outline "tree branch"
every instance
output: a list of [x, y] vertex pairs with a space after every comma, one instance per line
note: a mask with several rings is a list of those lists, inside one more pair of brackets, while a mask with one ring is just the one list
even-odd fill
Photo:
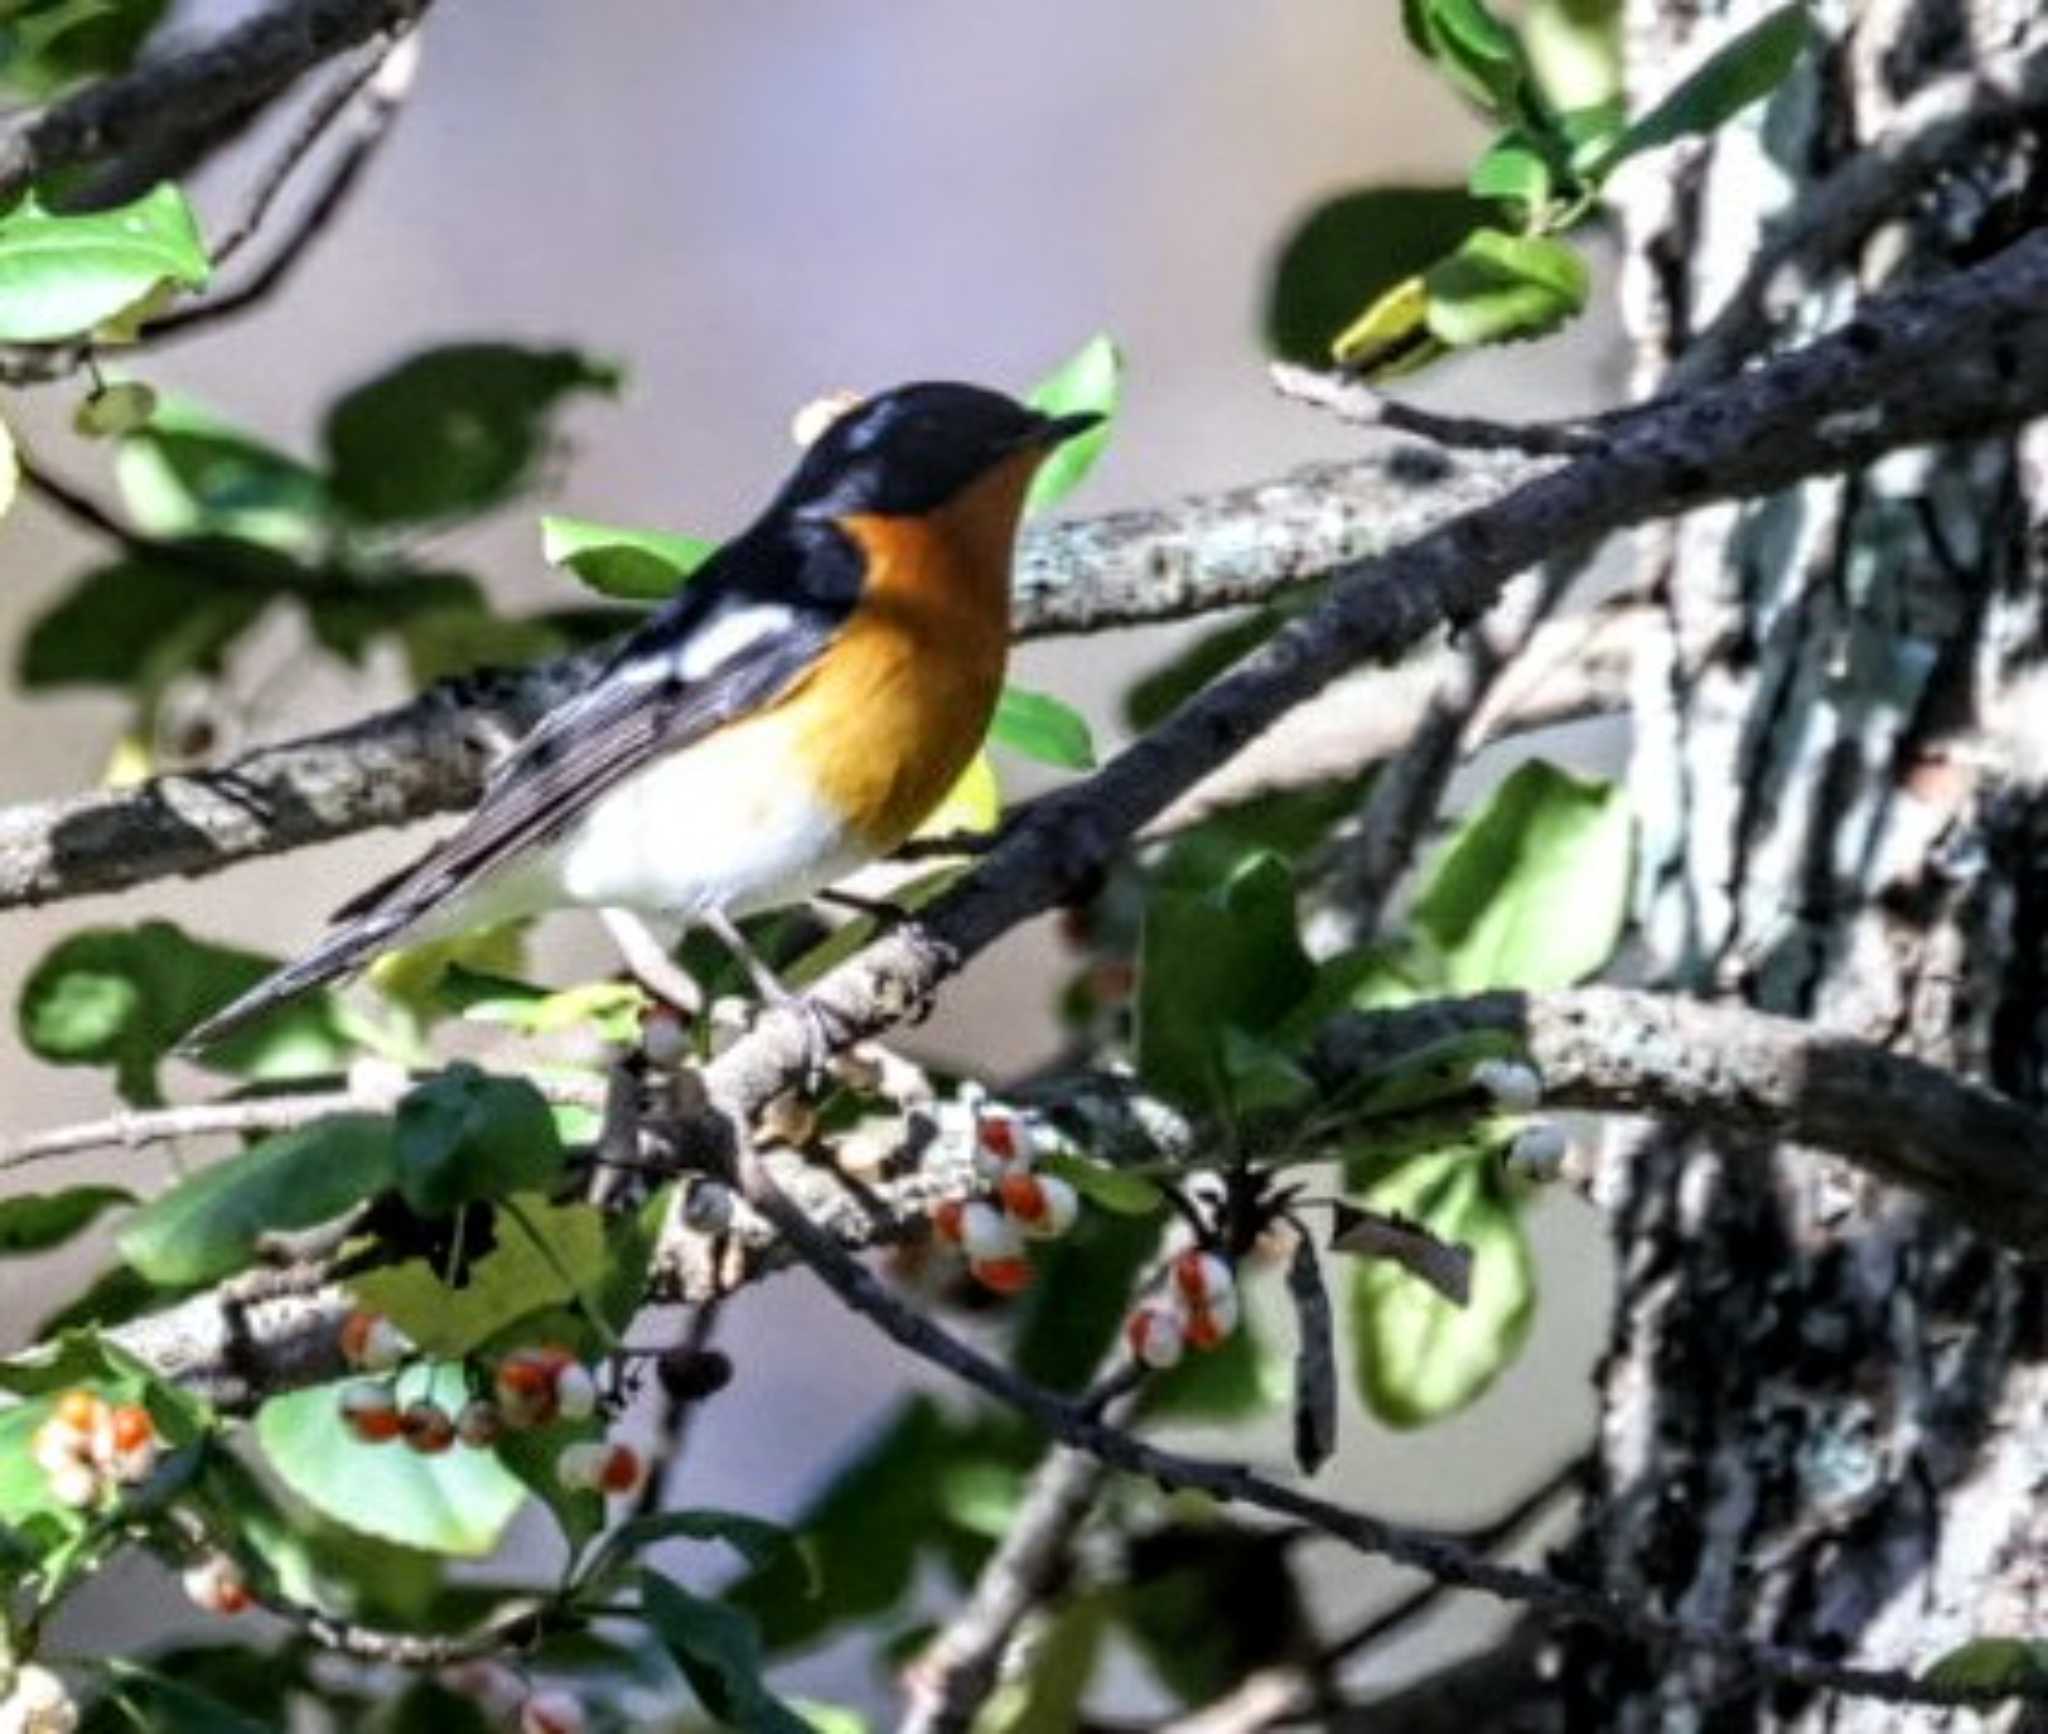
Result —
[[783, 1234], [805, 1264], [846, 1304], [912, 1353], [1023, 1413], [1061, 1443], [1167, 1488], [1199, 1490], [1222, 1502], [1248, 1505], [1307, 1526], [1360, 1552], [1407, 1565], [1453, 1587], [1474, 1590], [1538, 1611], [1552, 1620], [1586, 1621], [1648, 1647], [1706, 1653], [1760, 1677], [1796, 1686], [1847, 1693], [1893, 1703], [1945, 1706], [2048, 1694], [2048, 1687], [1987, 1689], [1929, 1683], [1907, 1669], [1855, 1666], [1653, 1610], [1634, 1600], [1491, 1560], [1452, 1536], [1371, 1516], [1277, 1483], [1238, 1463], [1203, 1459], [1157, 1447], [1018, 1377], [888, 1291], [870, 1272], [777, 1191], [762, 1168], [742, 1158], [742, 1188], [749, 1201]]
[[[119, 889], [166, 877], [203, 875], [237, 862], [473, 805], [494, 752], [589, 678], [606, 655], [600, 648], [520, 671], [502, 671], [440, 683], [406, 704], [333, 732], [256, 751], [224, 769], [158, 777], [138, 786], [0, 809], [0, 909]], [[1020, 545], [1012, 622], [1020, 639], [1166, 621], [1285, 594], [1501, 495], [1524, 470], [1495, 460], [1450, 461], [1406, 447], [1358, 462], [1308, 467], [1287, 477], [1146, 510], [1028, 528]]]
[[776, 1009], [706, 1071], [711, 1098], [738, 1128], [812, 1063], [820, 1020], [845, 1045], [914, 1017], [943, 982], [1004, 931], [1067, 898], [1172, 801], [1292, 708], [1355, 664], [1396, 659], [1442, 622], [1477, 619], [1516, 571], [1609, 532], [1719, 497], [1773, 491], [1804, 475], [1866, 461], [1884, 450], [1954, 431], [1986, 406], [1995, 420], [2048, 406], [2048, 349], [2039, 308], [2048, 304], [2048, 233], [2035, 233], [1987, 263], [1930, 288], [1873, 302], [1845, 329], [1724, 383], [1672, 401], [1634, 420], [1601, 451], [1536, 476], [1511, 494], [1339, 575], [1332, 593], [1091, 778], [1037, 802], [957, 887], [814, 985], [805, 1008]]
[[189, 129], [276, 94], [309, 69], [383, 32], [406, 28], [423, 13], [432, 0], [282, 0], [268, 9], [188, 51], [146, 63], [12, 122], [0, 132], [0, 201], [10, 200], [50, 171], [136, 149], [172, 127]]
[[1671, 995], [1607, 988], [1538, 995], [1496, 993], [1350, 1017], [1324, 1031], [1310, 1070], [1331, 1085], [1405, 1051], [1451, 1034], [1495, 1029], [1517, 1036], [1542, 1074], [1546, 1107], [1644, 1115], [1801, 1144], [1835, 1153], [1878, 1177], [1938, 1200], [1996, 1243], [2032, 1256], [2048, 1250], [2048, 1123], [2023, 1106], [1943, 1069], [1842, 1034], [1742, 1007], [1706, 1004]]

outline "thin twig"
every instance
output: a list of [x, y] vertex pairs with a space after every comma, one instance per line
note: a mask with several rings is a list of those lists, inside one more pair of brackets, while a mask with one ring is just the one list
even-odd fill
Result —
[[1371, 785], [1355, 827], [1339, 835], [1327, 849], [1327, 877], [1322, 888], [1321, 937], [1338, 950], [1365, 943], [1378, 933], [1390, 900], [1434, 823], [1472, 725], [1500, 680], [1589, 563], [1584, 551], [1556, 555], [1544, 562], [1522, 595], [1511, 594], [1488, 618], [1471, 628], [1461, 654], [1424, 710], [1406, 747], [1385, 763]]
[[953, 1614], [907, 1672], [905, 1679], [911, 1702], [898, 1734], [964, 1734], [997, 1684], [1000, 1667], [1026, 1617], [1055, 1591], [1066, 1570], [1074, 1537], [1092, 1512], [1109, 1473], [1098, 1457], [1058, 1445], [1050, 1449], [1036, 1469], [996, 1551], [983, 1568], [967, 1601]]
[[1167, 1488], [1200, 1490], [1225, 1503], [1243, 1503], [1304, 1524], [1361, 1552], [1415, 1568], [1454, 1588], [1478, 1591], [1561, 1620], [1589, 1622], [1649, 1647], [1707, 1653], [1759, 1678], [1897, 1703], [1946, 1707], [2048, 1697], [2048, 1684], [1995, 1688], [1931, 1683], [1905, 1668], [1857, 1666], [1653, 1610], [1633, 1601], [1536, 1571], [1496, 1563], [1453, 1536], [1380, 1518], [1278, 1484], [1240, 1464], [1199, 1458], [1151, 1445], [1021, 1378], [897, 1298], [780, 1192], [756, 1161], [743, 1161], [741, 1185], [750, 1202], [777, 1227], [809, 1268], [846, 1304], [912, 1353], [1023, 1413], [1061, 1443]]
[[1354, 375], [1340, 372], [1323, 372], [1280, 361], [1269, 366], [1269, 379], [1281, 396], [1328, 411], [1348, 423], [1406, 434], [1452, 449], [1517, 453], [1534, 457], [1574, 457], [1598, 450], [1604, 439], [1598, 418], [1570, 422], [1514, 423], [1437, 413], [1389, 396]]
[[[1343, 1663], [1402, 1635], [1445, 1602], [1452, 1592], [1444, 1583], [1431, 1580], [1366, 1618], [1326, 1646], [1310, 1664], [1285, 1664], [1257, 1670], [1220, 1698], [1159, 1726], [1154, 1734], [1249, 1734], [1315, 1712], [1321, 1694]], [[1579, 1485], [1586, 1461], [1576, 1457], [1535, 1487], [1489, 1524], [1459, 1534], [1466, 1546], [1494, 1555], [1513, 1543]]]
[[166, 314], [144, 326], [140, 339], [142, 346], [187, 337], [240, 315], [277, 292], [330, 228], [388, 136], [414, 84], [421, 56], [421, 39], [416, 30], [398, 34], [365, 72], [343, 82], [332, 95], [337, 100], [331, 112], [315, 112], [287, 152], [271, 165], [247, 212], [216, 252], [215, 264], [222, 263], [257, 231], [277, 194], [313, 142], [343, 115], [349, 116], [350, 135], [301, 213], [258, 271], [241, 287]]
[[[295, 1130], [346, 1114], [387, 1112], [393, 1104], [393, 1094], [381, 1087], [368, 1085], [335, 1090], [145, 1110], [133, 1110], [0, 1142], [0, 1173], [46, 1160], [111, 1148], [134, 1150], [159, 1143], [206, 1137], [263, 1135]], [[602, 1103], [601, 1082], [551, 1073], [535, 1080], [544, 1095], [554, 1104], [596, 1107]]]

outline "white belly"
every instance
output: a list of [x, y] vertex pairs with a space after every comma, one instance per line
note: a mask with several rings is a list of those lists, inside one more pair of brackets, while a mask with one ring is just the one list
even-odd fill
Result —
[[716, 907], [736, 915], [806, 897], [863, 865], [871, 856], [838, 813], [814, 793], [809, 778], [787, 755], [787, 732], [770, 716], [735, 727], [654, 763], [601, 796], [550, 852], [552, 873], [564, 902], [686, 918]]

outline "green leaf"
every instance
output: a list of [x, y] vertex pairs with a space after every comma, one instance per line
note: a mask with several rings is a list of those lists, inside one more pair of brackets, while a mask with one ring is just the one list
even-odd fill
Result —
[[990, 731], [991, 741], [1019, 754], [1067, 770], [1091, 770], [1096, 764], [1091, 732], [1085, 719], [1062, 701], [1044, 693], [1010, 684], [1003, 687]]
[[1499, 215], [1496, 207], [1461, 188], [1391, 186], [1362, 189], [1341, 195], [1316, 206], [1282, 243], [1269, 282], [1262, 326], [1268, 348], [1278, 357], [1308, 366], [1326, 365], [1334, 342], [1361, 310], [1454, 251], [1470, 232]]
[[165, 1288], [149, 1281], [124, 1262], [116, 1262], [97, 1274], [82, 1291], [39, 1320], [31, 1334], [33, 1340], [41, 1340], [73, 1330], [108, 1329], [165, 1306], [181, 1296], [182, 1290]]
[[1548, 208], [1552, 192], [1552, 170], [1543, 152], [1523, 131], [1515, 130], [1502, 134], [1477, 161], [1468, 180], [1469, 191], [1477, 198], [1516, 201], [1527, 213], [1540, 214]]
[[1069, 1596], [1053, 1610], [1048, 1628], [1032, 1644], [1028, 1669], [1000, 1683], [974, 1724], [975, 1734], [1066, 1734], [1085, 1725], [1082, 1706], [1095, 1675], [1118, 1592], [1105, 1589]]
[[[63, 940], [37, 963], [22, 987], [16, 1012], [23, 1043], [53, 1065], [113, 1066], [121, 1094], [130, 1102], [152, 1104], [159, 1100], [155, 1071], [161, 1059], [189, 1029], [260, 981], [275, 966], [272, 958], [194, 940], [172, 924], [152, 921], [131, 929], [86, 929]], [[282, 1008], [208, 1051], [202, 1063], [213, 1069], [257, 1079], [284, 1079], [338, 1071], [353, 1049], [336, 1022], [330, 998], [323, 994]]]
[[452, 1359], [471, 1354], [521, 1320], [544, 1309], [573, 1306], [578, 1288], [594, 1289], [607, 1274], [609, 1259], [602, 1215], [586, 1204], [552, 1205], [538, 1197], [522, 1197], [518, 1203], [546, 1242], [545, 1252], [517, 1225], [500, 1222], [494, 1249], [469, 1263], [463, 1287], [449, 1288], [424, 1257], [363, 1273], [349, 1280], [349, 1290], [364, 1307], [386, 1315], [427, 1354]]
[[761, 1636], [753, 1620], [737, 1608], [694, 1595], [656, 1572], [640, 1573], [642, 1610], [655, 1634], [668, 1649], [706, 1711], [719, 1722], [750, 1734], [812, 1734], [808, 1724], [769, 1690], [762, 1677]]
[[716, 541], [666, 532], [628, 529], [567, 516], [544, 516], [541, 520], [544, 558], [552, 565], [565, 566], [598, 593], [628, 601], [657, 602], [671, 596], [718, 548]]
[[0, 1199], [0, 1258], [50, 1251], [80, 1233], [109, 1208], [136, 1203], [134, 1195], [121, 1188], [98, 1185], [85, 1185], [50, 1194], [26, 1194]]
[[1536, 338], [1553, 331], [1584, 310], [1590, 283], [1584, 261], [1568, 243], [1543, 236], [1515, 236], [1483, 227], [1468, 235], [1457, 251], [1423, 274], [1427, 328], [1435, 340], [1452, 349]]
[[1067, 1235], [1045, 1245], [1037, 1256], [1038, 1278], [1016, 1308], [1011, 1360], [1017, 1373], [1037, 1384], [1067, 1394], [1085, 1388], [1122, 1331], [1136, 1280], [1156, 1257], [1163, 1225], [1161, 1217], [1098, 1211], [1083, 1211]]
[[390, 1185], [394, 1173], [392, 1127], [380, 1117], [353, 1113], [266, 1138], [249, 1149], [200, 1170], [139, 1210], [123, 1228], [118, 1241], [123, 1257], [143, 1277], [160, 1284], [203, 1283], [230, 1273], [250, 1263], [262, 1235], [316, 1226], [337, 1216]]
[[1623, 89], [1621, 0], [1531, 0], [1520, 22], [1520, 34], [1533, 73], [1549, 110], [1564, 113], [1618, 102]]
[[[303, 592], [301, 598], [313, 636], [325, 649], [359, 667], [370, 649], [381, 641], [396, 640], [411, 658], [423, 630], [430, 633], [454, 618], [472, 623], [471, 648], [495, 648], [491, 641], [500, 628], [513, 625], [493, 615], [483, 591], [474, 579], [462, 574], [401, 569], [385, 577], [351, 579], [328, 588]], [[556, 640], [548, 634], [550, 650]]]
[[70, 686], [109, 686], [149, 696], [184, 672], [218, 673], [227, 650], [286, 589], [294, 575], [281, 570], [265, 572], [259, 562], [242, 556], [224, 563], [218, 579], [192, 566], [143, 555], [92, 569], [79, 578], [68, 593], [34, 619], [17, 654], [17, 678], [26, 690], [41, 691]]
[[1219, 1520], [1202, 1524], [1182, 1523], [1134, 1537], [1128, 1550], [1128, 1587], [1119, 1610], [1143, 1657], [1171, 1693], [1185, 1704], [1209, 1703], [1259, 1669], [1313, 1652], [1314, 1643], [1284, 1535]]
[[615, 395], [621, 376], [613, 365], [573, 352], [476, 343], [427, 350], [349, 393], [333, 407], [324, 429], [334, 496], [351, 515], [373, 526], [413, 523], [478, 513], [509, 498], [526, 484], [547, 448], [552, 414], [572, 394], [594, 391]]
[[2013, 1637], [1974, 1638], [1944, 1654], [1923, 1670], [1922, 1679], [1931, 1686], [1959, 1691], [2018, 1693], [2036, 1691], [2048, 1682], [2048, 1642]]
[[130, 517], [147, 534], [164, 538], [203, 536], [231, 537], [289, 553], [310, 553], [331, 530], [335, 510], [324, 480], [313, 469], [266, 445], [192, 398], [173, 393], [160, 398], [148, 424], [119, 442], [114, 473]]
[[1721, 47], [1653, 109], [1633, 122], [1613, 145], [1586, 167], [1589, 173], [1601, 178], [1628, 157], [1684, 138], [1712, 132], [1749, 105], [1769, 94], [1785, 79], [1813, 38], [1805, 0], [1790, 0]]
[[1535, 1270], [1517, 1208], [1498, 1186], [1497, 1165], [1486, 1153], [1456, 1152], [1408, 1161], [1376, 1183], [1360, 1199], [1371, 1210], [1412, 1219], [1440, 1239], [1468, 1247], [1473, 1255], [1470, 1303], [1460, 1308], [1388, 1259], [1359, 1260], [1351, 1275], [1350, 1304], [1358, 1386], [1372, 1412], [1392, 1427], [1412, 1428], [1440, 1420], [1472, 1403], [1522, 1350], [1534, 1314]]
[[632, 1517], [612, 1530], [584, 1577], [585, 1586], [594, 1588], [636, 1555], [674, 1539], [723, 1543], [756, 1571], [765, 1571], [790, 1558], [803, 1569], [807, 1596], [817, 1595], [820, 1586], [816, 1566], [799, 1537], [786, 1527], [751, 1515], [712, 1508], [687, 1508]]
[[1127, 1216], [1148, 1217], [1156, 1213], [1166, 1201], [1157, 1184], [1143, 1175], [1094, 1159], [1062, 1151], [1051, 1151], [1037, 1158], [1037, 1169], [1065, 1180], [1081, 1196], [1105, 1210]]
[[1530, 761], [1508, 777], [1478, 811], [1467, 818], [1427, 872], [1413, 909], [1413, 924], [1440, 952], [1449, 989], [1462, 994], [1494, 988], [1555, 989], [1582, 980], [1604, 966], [1619, 940], [1627, 914], [1631, 860], [1631, 822], [1625, 792], [1616, 785], [1576, 778], [1542, 761]]
[[180, 190], [165, 183], [130, 205], [86, 214], [61, 215], [45, 210], [31, 194], [0, 217], [0, 341], [41, 342], [85, 334], [152, 296], [163, 285], [200, 289], [211, 273], [195, 219]]
[[266, 1724], [251, 1720], [215, 1697], [156, 1670], [124, 1659], [107, 1659], [93, 1664], [108, 1675], [110, 1696], [145, 1734], [266, 1734]]
[[[399, 1444], [371, 1445], [356, 1441], [342, 1421], [339, 1400], [347, 1381], [270, 1398], [256, 1415], [255, 1434], [273, 1468], [290, 1489], [338, 1524], [412, 1548], [459, 1557], [479, 1557], [492, 1551], [526, 1495], [526, 1487], [489, 1452], [458, 1447], [438, 1456], [423, 1456]], [[460, 1366], [437, 1365], [409, 1370], [398, 1383], [402, 1403], [432, 1393], [451, 1410], [463, 1401], [464, 1377]]]
[[1286, 1359], [1278, 1353], [1262, 1323], [1247, 1317], [1217, 1349], [1187, 1353], [1174, 1367], [1158, 1375], [1147, 1387], [1146, 1412], [1159, 1418], [1202, 1423], [1235, 1423], [1288, 1405], [1292, 1391], [1292, 1371]]
[[93, 389], [79, 403], [73, 417], [74, 430], [85, 439], [119, 438], [132, 435], [147, 425], [156, 412], [159, 398], [153, 388], [142, 381], [108, 381]]
[[1140, 956], [1136, 1042], [1138, 1071], [1148, 1086], [1198, 1112], [1234, 1108], [1224, 1051], [1227, 1027], [1255, 1035], [1274, 1027], [1315, 985], [1315, 971], [1298, 938], [1292, 875], [1280, 856], [1255, 855], [1226, 882], [1208, 891], [1157, 888], [1147, 906]]
[[543, 1189], [560, 1173], [565, 1154], [546, 1098], [524, 1078], [492, 1076], [467, 1063], [458, 1063], [410, 1091], [399, 1103], [394, 1120], [397, 1187], [413, 1210], [424, 1216], [442, 1216], [465, 1204], [505, 1197], [516, 1191]]
[[168, 10], [169, 0], [15, 0], [0, 11], [0, 77], [22, 94], [40, 101], [83, 79], [105, 77], [127, 70], [143, 43]]
[[1490, 12], [1484, 0], [1425, 0], [1416, 11], [1432, 57], [1457, 90], [1503, 119], [1518, 113], [1522, 72], [1519, 44], [1513, 34]]
[[1030, 406], [1052, 417], [1091, 411], [1105, 418], [1096, 428], [1064, 442], [1052, 451], [1036, 474], [1026, 496], [1024, 511], [1027, 516], [1049, 510], [1079, 486], [1097, 462], [1110, 437], [1119, 405], [1122, 359], [1114, 341], [1098, 333], [1036, 386], [1025, 399]]
[[518, 980], [486, 975], [457, 962], [446, 971], [435, 989], [440, 1006], [459, 1010], [466, 1020], [504, 1026], [532, 1035], [545, 1035], [583, 1026], [606, 1041], [628, 1043], [636, 1039], [641, 1013], [649, 1002], [646, 991], [633, 982], [595, 981], [552, 992]]

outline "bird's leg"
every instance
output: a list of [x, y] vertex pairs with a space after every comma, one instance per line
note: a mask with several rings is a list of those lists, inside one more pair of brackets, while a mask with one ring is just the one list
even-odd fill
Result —
[[606, 907], [599, 915], [633, 978], [658, 1001], [670, 1005], [685, 1016], [695, 1018], [703, 1009], [703, 993], [694, 980], [678, 965], [647, 923], [639, 916], [625, 909]]
[[831, 1038], [823, 1010], [808, 999], [789, 990], [750, 946], [736, 925], [721, 909], [705, 910], [699, 918], [746, 970], [764, 1004], [789, 1009], [801, 1017], [807, 1032], [805, 1066], [807, 1087], [814, 1087], [823, 1074], [831, 1054]]

